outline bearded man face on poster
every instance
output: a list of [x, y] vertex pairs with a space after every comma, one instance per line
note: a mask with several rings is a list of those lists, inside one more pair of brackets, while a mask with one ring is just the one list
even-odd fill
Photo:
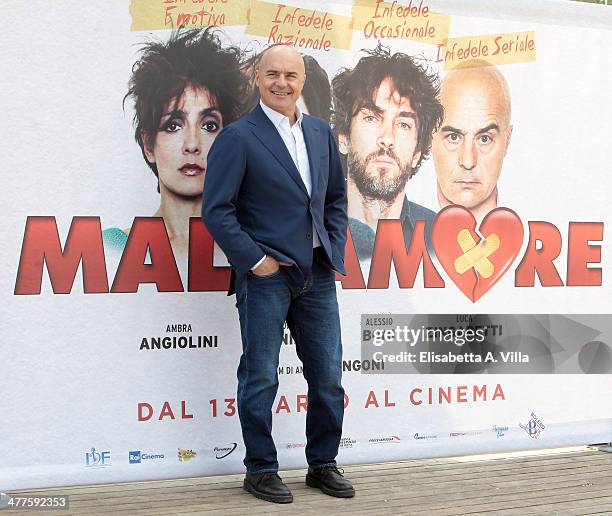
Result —
[[359, 260], [371, 259], [379, 219], [396, 219], [401, 221], [405, 241], [409, 246], [415, 226], [419, 220], [425, 221], [425, 242], [430, 246], [429, 229], [436, 212], [412, 201], [408, 182], [418, 171], [423, 161], [429, 157], [432, 134], [438, 128], [443, 116], [442, 107], [438, 100], [438, 77], [423, 60], [400, 52], [392, 54], [388, 48], [380, 44], [375, 48], [365, 52], [354, 67], [342, 69], [332, 80], [334, 104], [334, 128], [338, 136], [339, 151], [346, 157], [347, 188], [349, 225]]

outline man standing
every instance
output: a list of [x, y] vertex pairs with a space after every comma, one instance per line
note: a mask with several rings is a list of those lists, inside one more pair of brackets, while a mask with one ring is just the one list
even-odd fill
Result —
[[392, 55], [380, 45], [359, 60], [354, 69], [341, 72], [332, 82], [335, 111], [334, 128], [338, 135], [340, 153], [347, 155], [348, 197], [349, 224], [360, 260], [371, 257], [378, 219], [401, 219], [406, 246], [409, 246], [416, 220], [426, 220], [426, 236], [429, 241], [429, 226], [435, 215], [432, 211], [408, 200], [404, 191], [408, 180], [415, 175], [430, 151], [432, 134], [439, 126], [442, 118], [442, 108], [437, 99], [438, 90], [437, 77], [408, 55], [399, 52]]
[[511, 102], [508, 84], [497, 68], [482, 61], [471, 61], [447, 74], [441, 88], [441, 99], [444, 109], [444, 120], [441, 128], [433, 137], [433, 156], [437, 179], [437, 194], [441, 208], [451, 204], [463, 205], [472, 212], [478, 223], [498, 204], [498, 191], [497, 184], [511, 137], [513, 127], [510, 122], [511, 112]]
[[341, 385], [341, 335], [335, 283], [335, 272], [345, 273], [343, 262], [347, 227], [345, 181], [337, 148], [329, 126], [322, 120], [304, 115], [296, 106], [305, 82], [304, 62], [298, 52], [287, 46], [273, 46], [263, 54], [256, 73], [256, 82], [260, 92], [261, 103], [246, 116], [225, 128], [216, 139], [209, 153], [204, 192], [203, 219], [209, 231], [226, 254], [233, 269], [241, 329], [243, 350], [238, 370], [238, 409], [246, 451], [244, 462], [247, 469], [244, 488], [258, 498], [279, 503], [292, 502], [292, 495], [278, 475], [277, 453], [272, 437], [272, 407], [278, 388], [277, 369], [285, 319], [290, 328], [308, 385], [307, 437], [306, 456], [309, 466], [306, 483], [332, 496], [354, 497], [354, 489], [337, 468], [335, 460], [341, 436], [345, 394]]

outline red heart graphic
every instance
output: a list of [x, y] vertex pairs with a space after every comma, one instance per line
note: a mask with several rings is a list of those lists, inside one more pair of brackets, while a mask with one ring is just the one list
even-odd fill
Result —
[[[518, 214], [507, 208], [497, 208], [488, 213], [482, 222], [479, 229], [485, 241], [476, 232], [476, 220], [470, 211], [460, 206], [453, 205], [445, 208], [438, 213], [431, 228], [432, 243], [438, 260], [451, 279], [469, 299], [475, 302], [487, 292], [503, 275], [507, 271], [519, 252], [523, 241], [523, 226]], [[463, 240], [464, 250], [459, 243], [459, 239]], [[477, 249], [473, 249], [476, 244]]]

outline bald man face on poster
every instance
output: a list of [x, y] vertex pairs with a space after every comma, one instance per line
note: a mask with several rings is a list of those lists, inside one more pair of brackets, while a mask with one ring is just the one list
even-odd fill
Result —
[[498, 183], [503, 163], [512, 135], [510, 92], [506, 80], [496, 67], [482, 61], [468, 62], [459, 69], [455, 69], [448, 73], [442, 83], [440, 97], [444, 110], [444, 119], [440, 129], [433, 137], [432, 150], [437, 179], [437, 194], [441, 209], [454, 203], [468, 208], [479, 222], [498, 205]]

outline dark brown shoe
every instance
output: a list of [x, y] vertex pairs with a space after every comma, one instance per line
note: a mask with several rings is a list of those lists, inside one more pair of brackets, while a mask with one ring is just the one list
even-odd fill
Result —
[[293, 500], [293, 496], [290, 490], [283, 482], [279, 475], [274, 472], [265, 472], [261, 473], [247, 473], [244, 480], [243, 488], [258, 498], [269, 502], [278, 503], [291, 503]]
[[355, 491], [350, 481], [343, 477], [343, 471], [334, 466], [313, 469], [309, 468], [306, 477], [306, 485], [310, 487], [319, 488], [322, 492], [331, 496], [342, 498], [350, 498], [355, 496]]

